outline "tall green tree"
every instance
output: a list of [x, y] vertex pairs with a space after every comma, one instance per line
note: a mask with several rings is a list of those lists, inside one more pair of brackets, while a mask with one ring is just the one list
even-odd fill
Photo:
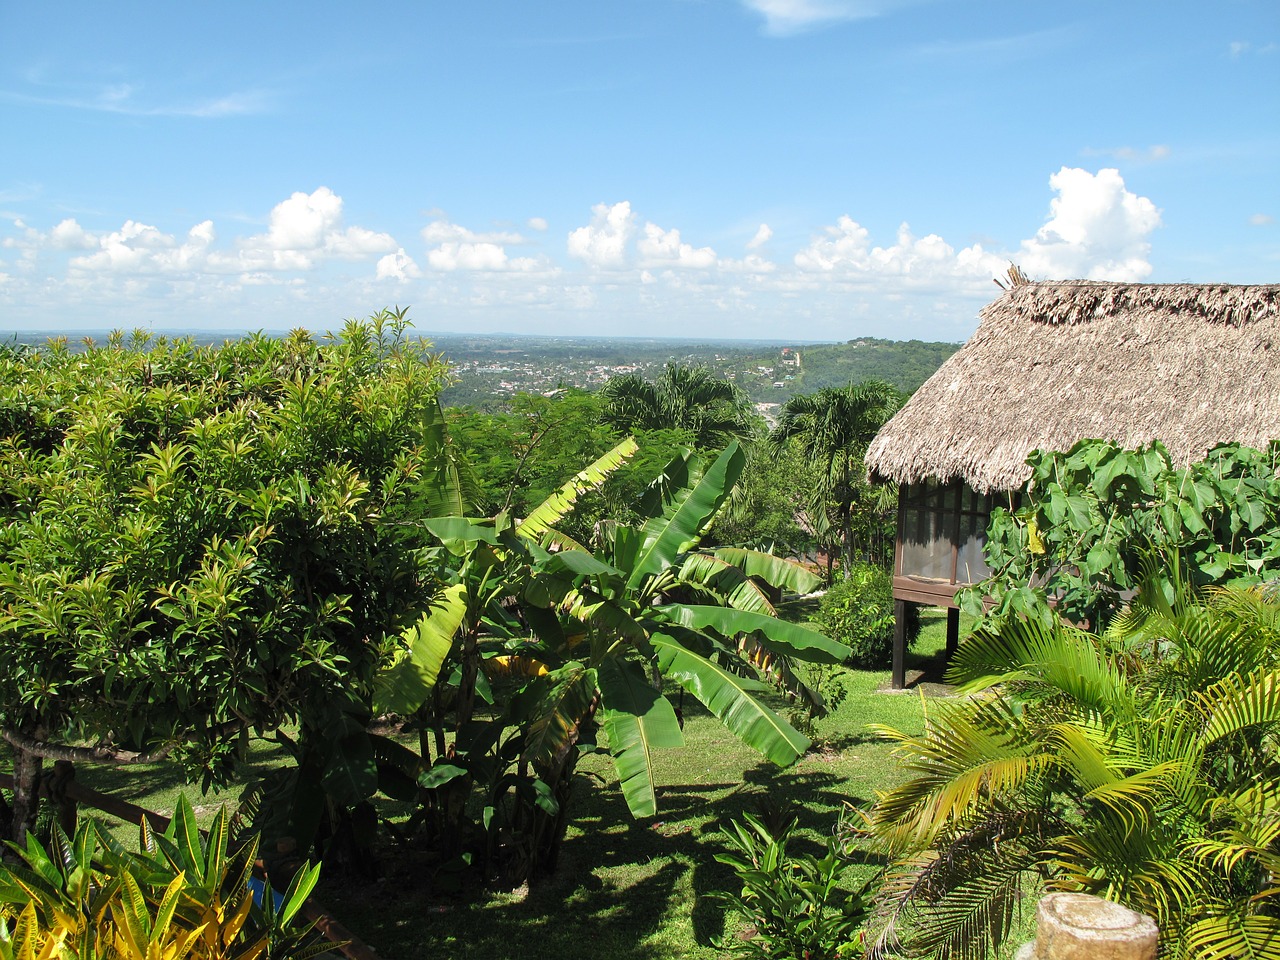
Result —
[[746, 440], [755, 435], [758, 423], [749, 399], [745, 393], [729, 380], [718, 377], [707, 366], [689, 366], [670, 363], [656, 380], [650, 381], [635, 373], [610, 378], [599, 392], [604, 402], [604, 421], [623, 433], [645, 430], [679, 429], [689, 431], [700, 450], [718, 450], [731, 440]]
[[443, 362], [409, 332], [403, 311], [387, 311], [318, 343], [302, 330], [280, 340], [257, 336], [210, 349], [137, 332], [73, 354], [63, 342], [0, 353], [0, 494], [7, 520], [0, 535], [0, 733], [14, 749], [15, 801], [10, 820], [17, 836], [34, 820], [37, 778], [43, 758], [128, 763], [173, 756], [207, 784], [229, 776], [248, 730], [261, 734], [296, 721], [307, 737], [320, 737], [337, 705], [358, 700], [373, 682], [381, 640], [412, 621], [436, 589], [430, 562], [431, 539], [416, 523], [424, 515], [462, 510], [436, 397], [447, 375]]
[[817, 469], [820, 483], [815, 491], [815, 505], [834, 510], [840, 530], [846, 568], [854, 562], [860, 552], [867, 556], [883, 537], [877, 530], [897, 499], [892, 488], [873, 487], [866, 481], [864, 459], [868, 445], [882, 425], [896, 412], [905, 398], [891, 385], [881, 380], [868, 380], [841, 388], [826, 388], [816, 393], [794, 396], [783, 405], [777, 424], [768, 436], [768, 445], [780, 457], [790, 444], [797, 445], [804, 459]]

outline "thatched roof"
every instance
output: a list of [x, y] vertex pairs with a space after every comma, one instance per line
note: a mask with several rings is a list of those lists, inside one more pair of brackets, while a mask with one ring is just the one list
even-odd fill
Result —
[[978, 331], [914, 395], [871, 442], [866, 461], [872, 477], [910, 483], [931, 477], [944, 481], [960, 477], [981, 493], [1018, 488], [1030, 477], [1025, 458], [1035, 449], [1065, 450], [1083, 438], [1111, 439], [1129, 447], [1160, 439], [1178, 464], [1193, 462], [1218, 443], [1234, 441], [1259, 447], [1280, 436], [1280, 286], [1164, 285], [1075, 281], [1015, 285], [981, 311]]

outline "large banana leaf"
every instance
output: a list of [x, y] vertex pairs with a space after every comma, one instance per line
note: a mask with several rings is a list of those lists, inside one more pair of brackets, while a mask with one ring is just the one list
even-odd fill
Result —
[[651, 754], [655, 749], [682, 746], [684, 742], [678, 719], [669, 702], [649, 684], [637, 664], [610, 657], [603, 662], [599, 670], [604, 726], [622, 790], [632, 815], [636, 817], [654, 816], [657, 808]]
[[714, 606], [686, 604], [670, 604], [652, 608], [664, 618], [693, 630], [711, 629], [727, 638], [753, 632], [762, 638], [762, 643], [778, 652], [804, 660], [831, 663], [841, 662], [851, 654], [850, 648], [812, 629], [753, 612]]
[[760, 587], [737, 566], [712, 554], [696, 552], [687, 555], [681, 566], [678, 579], [683, 582], [711, 592], [729, 607], [770, 616], [776, 616], [776, 609]]
[[528, 726], [525, 741], [524, 756], [540, 770], [554, 770], [559, 767], [567, 753], [577, 742], [579, 726], [590, 712], [597, 689], [597, 671], [577, 663], [571, 663], [546, 676], [553, 684], [540, 701], [537, 711]]
[[647, 578], [672, 566], [679, 555], [695, 546], [706, 525], [723, 503], [740, 476], [747, 457], [737, 443], [733, 441], [701, 476], [686, 496], [676, 502], [675, 508], [662, 516], [652, 518], [644, 527], [644, 540], [627, 582], [628, 589], [637, 589]]
[[518, 525], [517, 532], [524, 538], [537, 540], [567, 515], [580, 495], [600, 487], [612, 472], [628, 460], [639, 449], [636, 440], [628, 437], [573, 477], [538, 506]]
[[457, 463], [451, 455], [452, 447], [446, 442], [446, 426], [442, 409], [437, 399], [424, 412], [424, 418], [430, 422], [424, 433], [426, 460], [422, 487], [425, 493], [429, 516], [462, 516], [466, 511], [463, 479]]
[[725, 726], [745, 743], [779, 765], [785, 766], [795, 761], [808, 749], [810, 741], [779, 716], [755, 699], [751, 691], [759, 688], [759, 684], [734, 674], [715, 663], [688, 650], [671, 636], [655, 632], [650, 640], [657, 653], [661, 671], [676, 680], [702, 702]]
[[445, 589], [418, 623], [402, 635], [406, 647], [391, 664], [380, 671], [374, 681], [374, 710], [379, 713], [410, 714], [422, 705], [437, 681], [441, 666], [452, 647], [454, 639], [467, 613], [466, 590], [465, 584], [455, 584]]
[[749, 577], [757, 577], [778, 588], [801, 594], [811, 593], [822, 584], [823, 579], [796, 561], [776, 556], [765, 552], [732, 547], [720, 547], [711, 552], [714, 556], [737, 567]]

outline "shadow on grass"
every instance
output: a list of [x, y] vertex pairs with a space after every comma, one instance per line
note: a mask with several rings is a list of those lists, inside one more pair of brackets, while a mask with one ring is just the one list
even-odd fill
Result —
[[725, 908], [712, 894], [737, 886], [732, 870], [714, 860], [726, 847], [720, 832], [733, 820], [768, 803], [795, 815], [801, 831], [791, 845], [796, 852], [821, 853], [843, 803], [852, 800], [841, 777], [822, 770], [780, 770], [763, 761], [745, 771], [740, 781], [660, 787], [658, 816], [643, 821], [632, 818], [618, 789], [581, 774], [575, 782], [572, 822], [555, 875], [536, 882], [524, 899], [477, 889], [452, 898], [431, 894], [429, 882], [413, 876], [411, 863], [400, 864], [384, 881], [357, 888], [327, 882], [320, 896], [336, 916], [389, 957], [472, 955], [490, 960], [523, 959], [532, 955], [565, 958], [608, 956], [620, 960], [645, 960], [668, 956], [716, 957], [721, 954], [712, 944], [725, 935]]

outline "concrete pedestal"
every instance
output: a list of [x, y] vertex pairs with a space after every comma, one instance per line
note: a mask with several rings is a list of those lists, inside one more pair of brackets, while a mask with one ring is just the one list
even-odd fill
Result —
[[1152, 919], [1115, 903], [1088, 894], [1056, 893], [1043, 897], [1037, 909], [1037, 939], [1019, 950], [1015, 960], [1155, 960], [1158, 932]]

